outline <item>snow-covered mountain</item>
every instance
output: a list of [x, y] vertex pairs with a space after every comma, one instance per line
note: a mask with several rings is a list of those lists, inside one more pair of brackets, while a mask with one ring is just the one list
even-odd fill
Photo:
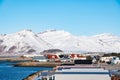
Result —
[[92, 36], [75, 36], [71, 34], [68, 32], [61, 30], [48, 30], [43, 32], [37, 33], [39, 34], [34, 33], [30, 30], [23, 30], [17, 33], [0, 35], [0, 54], [4, 54], [6, 53], [10, 54], [15, 53], [13, 54], [32, 53], [36, 52], [38, 53], [45, 50], [50, 49], [60, 49], [64, 51], [79, 51], [96, 52], [120, 52], [120, 37], [112, 35], [112, 34], [105, 33], [103, 34]]
[[0, 38], [0, 51], [1, 55], [3, 53], [17, 53], [15, 54], [23, 53], [27, 53], [40, 52], [46, 49], [49, 49], [53, 47], [53, 46], [43, 40], [30, 30], [23, 30], [21, 31], [13, 34], [1, 35]]
[[56, 48], [58, 48], [65, 51], [80, 51], [95, 52], [120, 52], [120, 37], [115, 36], [111, 34], [107, 33], [102, 34], [93, 36], [75, 36], [67, 32], [63, 31], [49, 30], [50, 31], [46, 31], [42, 33], [39, 33], [38, 36], [47, 42], [51, 44]]

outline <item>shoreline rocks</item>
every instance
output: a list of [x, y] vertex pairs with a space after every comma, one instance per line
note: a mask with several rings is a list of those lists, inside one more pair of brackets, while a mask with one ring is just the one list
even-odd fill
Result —
[[40, 71], [33, 73], [27, 76], [26, 78], [22, 79], [23, 80], [32, 80], [36, 78], [38, 76], [40, 76], [38, 75], [42, 72]]

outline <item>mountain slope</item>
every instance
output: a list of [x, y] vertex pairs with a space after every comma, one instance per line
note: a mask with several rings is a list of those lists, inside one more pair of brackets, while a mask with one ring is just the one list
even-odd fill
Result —
[[52, 48], [52, 45], [51, 45], [43, 40], [31, 31], [29, 30], [23, 30], [22, 31], [12, 34], [10, 34], [6, 35], [1, 37], [3, 38], [0, 38], [3, 42], [1, 42], [0, 47], [2, 48], [1, 53], [18, 53], [16, 54], [21, 53], [29, 53], [36, 52], [40, 52], [46, 49]]
[[120, 52], [120, 37], [115, 36], [110, 34], [102, 34], [94, 36], [86, 37], [88, 36], [80, 36], [82, 37], [75, 36], [67, 32], [63, 31], [49, 30], [51, 31], [42, 32], [44, 33], [39, 33], [38, 36], [47, 42], [51, 44], [56, 48], [58, 48], [65, 51], [81, 51], [96, 52]]

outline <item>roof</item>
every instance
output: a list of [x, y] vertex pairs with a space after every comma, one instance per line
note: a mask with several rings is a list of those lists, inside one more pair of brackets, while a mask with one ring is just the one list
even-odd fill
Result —
[[55, 72], [55, 79], [58, 80], [111, 80], [110, 76], [110, 72], [107, 70], [105, 70], [99, 67], [91, 66], [66, 66], [62, 67], [64, 66], [60, 67], [60, 65], [57, 70]]

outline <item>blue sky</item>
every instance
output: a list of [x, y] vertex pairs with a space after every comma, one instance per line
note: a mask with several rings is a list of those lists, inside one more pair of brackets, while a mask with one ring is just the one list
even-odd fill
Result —
[[75, 35], [94, 35], [104, 33], [111, 33], [115, 35], [119, 35], [120, 37], [120, 0], [0, 0], [0, 33], [3, 34], [13, 33], [24, 29], [31, 29], [36, 33], [46, 30], [51, 29], [64, 30], [69, 32]]

